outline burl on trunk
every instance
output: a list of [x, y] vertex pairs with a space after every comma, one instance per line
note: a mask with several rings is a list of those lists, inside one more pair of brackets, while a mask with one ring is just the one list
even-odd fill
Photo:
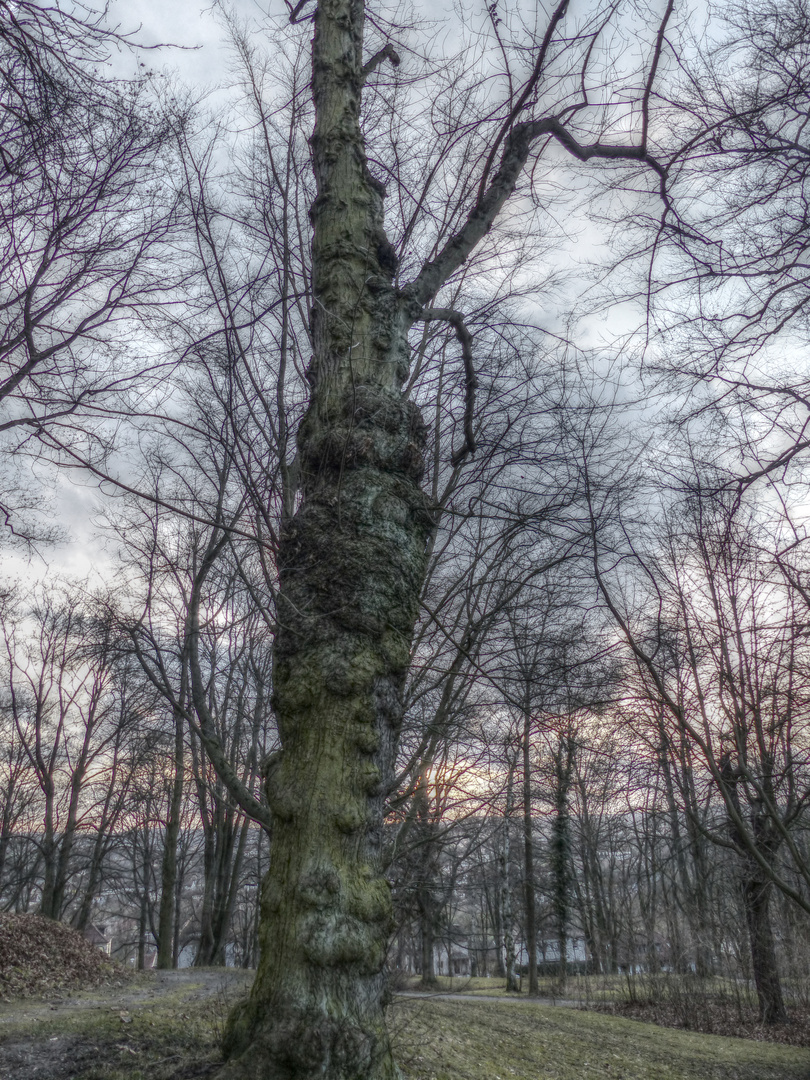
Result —
[[407, 318], [392, 286], [393, 255], [383, 230], [382, 188], [368, 173], [360, 127], [363, 4], [357, 0], [320, 0], [315, 20], [313, 71], [316, 122], [312, 145], [318, 193], [313, 208], [312, 400], [298, 437], [303, 481], [300, 506], [283, 537], [280, 554], [279, 624], [274, 666], [274, 695], [283, 749], [268, 765], [265, 784], [274, 822], [271, 866], [262, 891], [261, 962], [250, 999], [231, 1018], [227, 1035], [228, 1077], [297, 1078], [388, 1078], [396, 1076], [383, 1020], [382, 968], [393, 916], [389, 889], [380, 867], [384, 791], [391, 773], [401, 717], [401, 700], [432, 518], [422, 490], [424, 426], [418, 409], [400, 395], [408, 371]]

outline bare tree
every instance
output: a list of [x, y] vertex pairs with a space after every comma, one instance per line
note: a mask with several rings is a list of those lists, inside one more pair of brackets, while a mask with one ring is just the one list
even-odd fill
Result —
[[786, 1017], [768, 908], [774, 885], [807, 910], [806, 898], [788, 879], [780, 862], [780, 852], [802, 877], [806, 869], [792, 833], [801, 820], [809, 795], [806, 754], [800, 734], [807, 706], [799, 675], [807, 661], [794, 592], [774, 577], [768, 549], [772, 540], [754, 509], [740, 504], [710, 483], [708, 492], [698, 477], [680, 512], [670, 510], [669, 529], [657, 554], [635, 542], [631, 557], [652, 591], [657, 612], [644, 629], [619, 601], [616, 582], [607, 567], [613, 558], [599, 538], [596, 489], [592, 502], [594, 533], [594, 572], [605, 602], [626, 639], [652, 702], [668, 712], [669, 752], [688, 739], [714, 795], [721, 800], [727, 828], [707, 828], [706, 818], [695, 820], [693, 797], [685, 803], [693, 824], [717, 845], [729, 847], [739, 855], [740, 879], [750, 939], [751, 961], [763, 1021], [778, 1022]]
[[0, 341], [0, 429], [7, 458], [2, 505], [7, 527], [29, 540], [36, 535], [34, 477], [12, 470], [29, 454], [43, 454], [64, 465], [103, 462], [115, 427], [99, 423], [109, 408], [124, 412], [140, 407], [148, 388], [156, 388], [165, 372], [141, 356], [127, 327], [144, 332], [148, 311], [167, 299], [173, 276], [171, 247], [179, 222], [176, 192], [156, 179], [169, 171], [173, 127], [183, 119], [168, 122], [147, 77], [131, 85], [104, 79], [97, 70], [112, 46], [126, 40], [105, 28], [103, 13], [87, 8], [81, 15], [25, 1], [0, 8], [0, 231], [0, 301], [4, 315]]

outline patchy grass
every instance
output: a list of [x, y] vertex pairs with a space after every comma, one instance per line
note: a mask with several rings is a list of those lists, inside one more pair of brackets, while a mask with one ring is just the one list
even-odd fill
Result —
[[[802, 999], [788, 998], [789, 1024], [764, 1025], [760, 1022], [754, 993], [746, 986], [721, 977], [701, 978], [663, 973], [656, 975], [634, 976], [621, 975], [569, 976], [563, 989], [552, 978], [540, 978], [539, 985], [541, 998], [657, 1025], [716, 1035], [731, 1036], [760, 1041], [778, 1042], [801, 1047], [810, 1047], [810, 1007]], [[439, 977], [433, 989], [436, 994], [460, 994], [473, 997], [515, 999], [528, 1001], [525, 979], [522, 995], [506, 994], [504, 979]], [[405, 981], [402, 990], [424, 992], [418, 976]]]
[[[609, 1015], [544, 1006], [524, 1000], [498, 1002], [397, 999], [391, 1020], [396, 1050], [407, 1080], [716, 1080], [809, 1080], [810, 1050], [665, 1029]], [[218, 1045], [227, 1011], [246, 986], [243, 972], [215, 970], [156, 974], [137, 981], [125, 990], [88, 992], [56, 1006], [26, 1000], [0, 1008], [0, 1076], [22, 1080], [200, 1080], [214, 1075], [221, 1063]]]
[[[628, 982], [626, 976], [581, 976], [573, 975], [568, 977], [562, 994], [557, 978], [542, 977], [538, 980], [540, 996], [555, 999], [573, 1000], [584, 1003], [589, 1001], [606, 1002], [620, 1002], [628, 999]], [[467, 993], [479, 996], [512, 997], [516, 995], [506, 993], [506, 980], [500, 977], [438, 976], [429, 992], [446, 993]], [[421, 992], [425, 990], [419, 976], [409, 976], [401, 981], [400, 988], [407, 991]], [[521, 993], [526, 996], [528, 980], [525, 976], [521, 979]]]
[[810, 1074], [810, 1050], [666, 1029], [611, 1016], [526, 1003], [422, 1001], [399, 999], [393, 1011], [392, 1024], [398, 1056], [409, 1080], [646, 1080], [806, 1080]]
[[[444, 976], [438, 976], [433, 986], [425, 992], [450, 993], [467, 993], [488, 996], [506, 996], [505, 979], [496, 977], [491, 978], [458, 976], [454, 977]], [[403, 990], [421, 992], [425, 990], [419, 976], [408, 976], [398, 981], [397, 988]]]
[[6, 1005], [0, 1014], [0, 1076], [12, 1076], [17, 1080], [171, 1080], [209, 1076], [221, 1065], [219, 1046], [224, 1020], [231, 1005], [245, 990], [244, 972], [194, 971], [144, 978], [126, 994], [111, 995], [103, 1002], [90, 992], [54, 1007], [21, 1002], [16, 1010]]

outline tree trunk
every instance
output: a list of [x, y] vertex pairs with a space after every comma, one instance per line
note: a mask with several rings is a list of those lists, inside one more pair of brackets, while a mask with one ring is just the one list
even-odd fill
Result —
[[137, 970], [145, 969], [146, 939], [148, 923], [150, 860], [150, 851], [148, 841], [148, 833], [144, 829], [144, 849], [142, 865], [142, 889], [140, 899], [140, 905], [138, 935], [137, 958], [136, 962]]
[[303, 499], [281, 538], [273, 697], [283, 750], [265, 763], [266, 790], [273, 817], [273, 849], [262, 896], [261, 957], [250, 999], [231, 1015], [226, 1036], [226, 1076], [278, 1080], [392, 1080], [396, 1074], [384, 1021], [384, 960], [393, 918], [390, 890], [380, 871], [383, 809], [401, 722], [401, 702], [432, 517], [421, 487], [424, 428], [420, 413], [399, 391], [408, 369], [407, 334], [409, 316], [392, 287], [390, 247], [383, 231], [381, 186], [368, 173], [359, 123], [363, 10], [361, 0], [321, 0], [314, 15], [313, 76], [316, 122], [311, 145], [318, 192], [313, 208], [312, 400], [298, 435]]
[[216, 804], [212, 815], [213, 821], [203, 821], [204, 840], [203, 855], [203, 893], [199, 919], [200, 927], [197, 949], [193, 963], [193, 967], [207, 967], [213, 965], [212, 956], [214, 947], [213, 938], [213, 916], [215, 881], [215, 875], [218, 865], [215, 845], [218, 838], [221, 842], [223, 837], [217, 835], [217, 826], [222, 827], [221, 816], [217, 813]]
[[433, 918], [431, 910], [420, 904], [420, 921], [421, 975], [421, 986], [426, 989], [435, 989], [437, 982], [435, 969], [434, 946], [435, 942]]
[[528, 956], [528, 992], [530, 996], [539, 996], [537, 957], [537, 941], [536, 904], [534, 878], [534, 858], [532, 826], [531, 773], [530, 737], [531, 721], [530, 711], [527, 707], [524, 713], [523, 744], [522, 748], [524, 781], [523, 798], [524, 852], [526, 933], [526, 945]]
[[180, 831], [184, 773], [184, 720], [181, 710], [177, 708], [175, 715], [174, 774], [164, 840], [161, 874], [161, 894], [158, 919], [158, 949], [156, 966], [160, 969], [171, 969], [174, 965], [174, 933], [175, 893], [177, 881], [177, 847]]
[[49, 918], [58, 920], [60, 914], [55, 911], [55, 898], [57, 843], [54, 827], [54, 809], [55, 799], [53, 782], [50, 776], [43, 788], [45, 795], [45, 823], [43, 839], [40, 848], [43, 857], [44, 871], [39, 913]]
[[103, 863], [108, 841], [106, 830], [106, 823], [103, 819], [94, 843], [88, 872], [88, 876], [80, 907], [73, 921], [73, 925], [76, 930], [83, 932], [89, 924], [93, 906], [102, 881], [102, 875]]
[[504, 968], [507, 992], [519, 992], [520, 984], [517, 972], [516, 951], [513, 927], [513, 908], [510, 876], [511, 868], [511, 853], [510, 832], [512, 809], [515, 762], [510, 760], [507, 777], [506, 798], [503, 826], [503, 836], [499, 858], [500, 888], [500, 901], [504, 954]]
[[502, 945], [504, 940], [503, 900], [502, 885], [504, 868], [502, 864], [502, 852], [497, 852], [497, 859], [498, 875], [493, 889], [490, 890], [489, 883], [482, 869], [482, 885], [485, 893], [486, 907], [492, 922], [494, 945], [494, 961], [495, 977], [500, 978], [506, 978], [506, 967]]
[[436, 890], [439, 860], [427, 794], [425, 773], [414, 796], [419, 820], [418, 831], [418, 875], [416, 889], [416, 902], [419, 918], [421, 953], [421, 986], [426, 989], [435, 989], [437, 982], [435, 960], [435, 952], [440, 906], [437, 901]]
[[[772, 882], [764, 874], [753, 854], [745, 852], [742, 888], [751, 955], [752, 970], [758, 1001], [761, 1022], [769, 1024], [789, 1022], [784, 1003], [769, 910]], [[744, 838], [737, 822], [743, 818], [739, 789], [742, 772], [727, 753], [721, 761], [721, 773], [727, 799], [736, 811], [736, 820], [729, 815], [729, 830], [732, 840], [739, 849], [744, 849]], [[759, 802], [754, 802], [751, 808], [751, 832], [760, 854], [772, 865], [778, 850], [780, 838]]]
[[555, 788], [554, 792], [555, 812], [551, 828], [550, 868], [553, 881], [553, 909], [557, 933], [559, 962], [558, 973], [558, 991], [563, 994], [567, 980], [568, 930], [570, 919], [571, 865], [571, 847], [569, 801], [575, 743], [571, 736], [560, 737], [555, 753]]
[[747, 879], [742, 886], [750, 941], [753, 977], [756, 989], [761, 1022], [768, 1024], [787, 1023], [788, 1018], [783, 998], [769, 911], [772, 882], [754, 876]]

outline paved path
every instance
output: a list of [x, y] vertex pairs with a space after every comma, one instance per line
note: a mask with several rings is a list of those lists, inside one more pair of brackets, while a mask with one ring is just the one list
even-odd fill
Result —
[[524, 995], [515, 995], [511, 994], [500, 996], [480, 994], [474, 992], [410, 991], [400, 991], [394, 996], [408, 998], [449, 1000], [456, 1001], [481, 1001], [517, 1004], [536, 1004], [546, 1006], [555, 1006], [578, 1009], [583, 1009], [582, 1003], [571, 1000], [540, 997], [530, 998]]

